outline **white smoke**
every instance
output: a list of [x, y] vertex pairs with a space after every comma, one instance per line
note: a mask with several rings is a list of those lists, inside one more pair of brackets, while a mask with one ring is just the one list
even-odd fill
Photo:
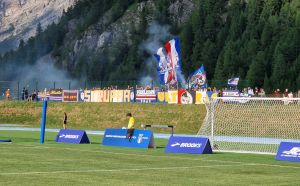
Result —
[[42, 57], [38, 60], [32, 65], [19, 63], [18, 65], [12, 63], [6, 66], [4, 72], [4, 77], [9, 77], [9, 80], [14, 84], [19, 81], [20, 88], [25, 87], [31, 91], [35, 90], [36, 88], [40, 90], [48, 89], [53, 88], [61, 88], [68, 89], [71, 84], [71, 88], [77, 88], [78, 82], [69, 77], [64, 70], [57, 69], [54, 65], [54, 59], [52, 59], [50, 55], [45, 55], [47, 56]]
[[[141, 84], [145, 85], [149, 85], [153, 82], [157, 84], [159, 83], [157, 72], [157, 62], [152, 55], [156, 54], [157, 50], [164, 45], [165, 42], [175, 37], [170, 33], [170, 26], [168, 25], [162, 25], [155, 21], [154, 21], [149, 24], [149, 26], [147, 30], [148, 37], [140, 46], [140, 51], [146, 51], [149, 55], [149, 59], [148, 57], [145, 61], [146, 67], [145, 65], [145, 70], [143, 75], [140, 79]], [[184, 75], [182, 73], [178, 74], [178, 76], [181, 81], [182, 86], [186, 87], [186, 83]]]

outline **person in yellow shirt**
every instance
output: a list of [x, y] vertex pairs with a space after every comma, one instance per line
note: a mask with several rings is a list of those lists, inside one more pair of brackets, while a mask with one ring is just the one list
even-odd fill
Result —
[[135, 120], [131, 113], [127, 113], [126, 116], [126, 117], [130, 118], [129, 119], [127, 130], [127, 133], [126, 138], [128, 138], [130, 142], [131, 142], [131, 141], [134, 131]]

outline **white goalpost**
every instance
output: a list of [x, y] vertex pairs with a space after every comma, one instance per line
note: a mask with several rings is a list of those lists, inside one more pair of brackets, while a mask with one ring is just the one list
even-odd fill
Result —
[[220, 151], [237, 152], [241, 153], [246, 152], [251, 153], [274, 154], [276, 153], [278, 146], [282, 141], [287, 141], [291, 142], [296, 141], [300, 142], [300, 98], [261, 98], [239, 97], [218, 97], [214, 98], [206, 99], [205, 104], [207, 113], [202, 126], [197, 135], [209, 137], [213, 148], [216, 151]]

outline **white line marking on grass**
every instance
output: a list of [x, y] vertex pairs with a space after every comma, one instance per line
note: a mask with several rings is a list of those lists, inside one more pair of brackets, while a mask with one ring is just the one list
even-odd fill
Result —
[[182, 160], [201, 161], [215, 162], [222, 163], [231, 163], [245, 165], [266, 166], [283, 168], [287, 168], [300, 169], [300, 167], [284, 165], [265, 164], [263, 163], [250, 163], [237, 161], [223, 160], [218, 160], [206, 159], [202, 157], [198, 159], [192, 158], [187, 158], [172, 156], [162, 156], [143, 154], [125, 153], [117, 152], [101, 151], [100, 149], [96, 151], [92, 150], [86, 150], [70, 148], [43, 146], [22, 145], [17, 144], [21, 147], [30, 147], [38, 149], [39, 148], [44, 149], [42, 148], [48, 149], [46, 148], [51, 149], [68, 150], [82, 152], [101, 153], [116, 155], [121, 155], [135, 157], [139, 157], [164, 158]]
[[87, 170], [79, 170], [61, 171], [53, 171], [35, 172], [18, 172], [4, 173], [0, 173], [0, 176], [14, 175], [24, 175], [43, 174], [47, 174], [66, 173], [84, 173], [103, 172], [113, 172], [132, 171], [136, 171], [155, 170], [173, 170], [184, 169], [203, 168], [209, 168], [224, 167], [243, 166], [245, 166], [241, 164], [237, 165], [238, 164], [234, 164], [229, 165], [216, 165], [198, 166], [191, 166], [173, 167], [164, 167], [142, 168], [124, 169], [105, 169]]

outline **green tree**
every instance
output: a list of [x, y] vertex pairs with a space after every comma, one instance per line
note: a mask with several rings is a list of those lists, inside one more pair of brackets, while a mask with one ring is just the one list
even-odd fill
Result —
[[263, 51], [259, 51], [256, 56], [253, 60], [250, 66], [250, 68], [247, 74], [247, 79], [249, 82], [249, 86], [254, 87], [256, 86], [261, 87], [264, 85], [265, 67], [265, 55]]

